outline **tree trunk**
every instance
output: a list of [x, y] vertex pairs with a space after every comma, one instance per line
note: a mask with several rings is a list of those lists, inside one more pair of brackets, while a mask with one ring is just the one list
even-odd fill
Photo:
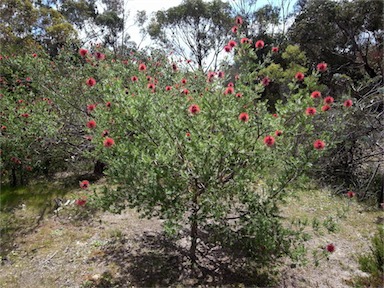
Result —
[[15, 187], [17, 186], [17, 182], [16, 169], [14, 166], [11, 171], [11, 176], [10, 174], [11, 178], [10, 180], [11, 184], [10, 182], [11, 187]]
[[190, 236], [191, 238], [190, 255], [192, 267], [193, 268], [197, 262], [196, 252], [197, 248], [198, 229], [197, 214], [199, 209], [198, 206], [197, 199], [198, 197], [195, 191], [195, 194], [192, 201], [193, 201], [192, 205], [192, 213], [190, 217], [191, 223], [191, 227]]

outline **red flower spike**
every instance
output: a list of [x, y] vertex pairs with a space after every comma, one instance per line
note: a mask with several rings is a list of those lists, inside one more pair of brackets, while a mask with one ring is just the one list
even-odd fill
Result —
[[334, 98], [330, 96], [328, 96], [324, 98], [324, 103], [327, 104], [332, 104], [334, 102]]
[[86, 84], [90, 87], [94, 86], [96, 84], [96, 80], [94, 78], [90, 77], [91, 78], [87, 79]]
[[238, 27], [237, 26], [233, 26], [231, 29], [231, 30], [235, 35], [238, 31]]
[[95, 128], [96, 126], [96, 122], [94, 120], [90, 120], [87, 124], [87, 127], [91, 129]]
[[321, 72], [325, 72], [327, 69], [327, 64], [324, 62], [320, 63], [317, 65], [317, 71]]
[[230, 40], [228, 43], [228, 47], [229, 45], [232, 49], [233, 48], [238, 44], [233, 40]]
[[295, 76], [295, 79], [298, 81], [303, 81], [305, 77], [303, 73], [299, 72], [297, 72]]
[[275, 143], [275, 138], [272, 136], [269, 135], [265, 137], [264, 140], [264, 144], [269, 147], [272, 147]]
[[324, 105], [324, 107], [323, 105], [321, 109], [324, 113], [325, 112], [331, 109], [332, 108], [328, 105]]
[[87, 189], [88, 188], [90, 184], [88, 180], [84, 180], [79, 183], [80, 187], [80, 188], [84, 189]]
[[274, 53], [278, 53], [279, 49], [278, 47], [272, 47], [271, 51]]
[[335, 245], [331, 243], [330, 245], [329, 243], [326, 247], [327, 252], [332, 253], [335, 251]]
[[312, 107], [308, 107], [305, 112], [306, 115], [311, 116], [315, 115], [316, 113], [316, 108]]
[[244, 122], [248, 122], [249, 118], [249, 117], [248, 113], [244, 112], [240, 114], [238, 118], [239, 118], [240, 121]]
[[260, 49], [264, 47], [264, 41], [262, 40], [258, 40], [257, 42], [256, 40], [255, 47], [258, 49]]
[[77, 199], [75, 202], [75, 203], [77, 206], [81, 206], [81, 207], [85, 206], [87, 201], [84, 199]]
[[108, 148], [114, 145], [115, 143], [115, 142], [112, 138], [106, 137], [104, 141], [103, 142], [103, 146]]
[[270, 78], [266, 77], [264, 77], [261, 81], [262, 85], [265, 87], [269, 85], [271, 81]]
[[194, 105], [191, 105], [188, 109], [189, 112], [193, 115], [198, 114], [200, 111], [200, 107], [196, 104], [192, 104]]
[[324, 149], [325, 145], [325, 142], [319, 139], [315, 141], [314, 141], [313, 145], [316, 150], [320, 150]]
[[311, 93], [311, 98], [316, 99], [317, 98], [321, 98], [321, 92], [319, 91], [315, 91]]
[[278, 137], [282, 135], [282, 131], [280, 130], [276, 130], [275, 133], [276, 136]]
[[87, 49], [81, 48], [79, 50], [79, 55], [83, 57], [85, 57], [87, 55], [88, 51]]
[[235, 21], [237, 25], [242, 25], [243, 24], [243, 20], [242, 17], [238, 16], [238, 18], [237, 16]]
[[232, 49], [231, 46], [228, 45], [224, 46], [224, 48], [225, 52], [229, 52], [227, 53], [231, 52]]
[[143, 63], [142, 62], [139, 66], [139, 71], [146, 71], [147, 68], [145, 64]]
[[225, 90], [224, 95], [231, 94], [235, 93], [234, 92], [234, 88], [230, 86], [231, 87], [227, 87]]
[[353, 198], [354, 197], [356, 193], [352, 191], [348, 191], [346, 195], [347, 195], [348, 198]]
[[349, 100], [345, 100], [343, 104], [344, 107], [348, 108], [352, 106], [353, 104], [352, 100], [348, 99]]

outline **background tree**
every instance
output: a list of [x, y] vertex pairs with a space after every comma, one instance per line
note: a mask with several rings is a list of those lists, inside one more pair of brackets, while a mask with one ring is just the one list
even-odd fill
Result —
[[232, 19], [230, 16], [230, 5], [219, 0], [215, 0], [210, 2], [205, 2], [201, 0], [184, 0], [179, 6], [171, 8], [165, 11], [158, 11], [152, 19], [147, 29], [152, 39], [156, 41], [168, 49], [175, 51], [176, 54], [186, 59], [191, 59], [195, 61], [199, 69], [206, 69], [212, 65], [215, 70], [218, 64], [218, 57], [228, 39], [227, 35], [232, 25]]

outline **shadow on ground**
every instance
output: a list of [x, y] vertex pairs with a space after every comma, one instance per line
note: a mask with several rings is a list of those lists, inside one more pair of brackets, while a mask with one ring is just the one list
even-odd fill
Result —
[[91, 260], [101, 262], [106, 266], [117, 267], [118, 271], [113, 275], [108, 273], [103, 275], [101, 281], [96, 282], [91, 287], [150, 287], [169, 287], [196, 286], [203, 287], [207, 286], [234, 287], [266, 287], [271, 280], [266, 274], [262, 274], [250, 273], [251, 269], [240, 259], [234, 260], [233, 255], [229, 256], [219, 248], [213, 249], [204, 248], [205, 251], [200, 251], [199, 262], [199, 268], [192, 269], [187, 256], [188, 251], [176, 242], [166, 237], [162, 234], [149, 233], [145, 233], [141, 236], [137, 236], [134, 240], [121, 239], [105, 246], [103, 255]]

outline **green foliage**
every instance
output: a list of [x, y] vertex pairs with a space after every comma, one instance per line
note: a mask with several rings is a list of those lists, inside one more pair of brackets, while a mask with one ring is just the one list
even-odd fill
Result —
[[384, 228], [382, 224], [378, 229], [376, 233], [371, 240], [371, 250], [369, 254], [359, 256], [358, 261], [359, 259], [360, 268], [361, 270], [370, 274], [372, 278], [371, 281], [380, 285], [379, 283], [383, 284], [384, 278], [383, 280], [384, 266]]

